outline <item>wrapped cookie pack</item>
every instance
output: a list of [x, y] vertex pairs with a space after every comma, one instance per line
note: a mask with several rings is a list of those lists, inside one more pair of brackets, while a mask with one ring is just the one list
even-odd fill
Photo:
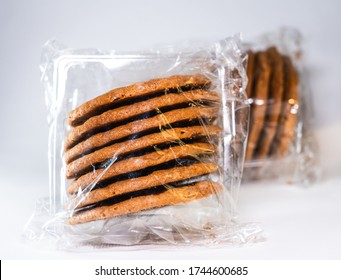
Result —
[[301, 46], [301, 35], [295, 29], [283, 28], [278, 31], [264, 35], [245, 47], [248, 52], [247, 74], [248, 82], [246, 90], [250, 108], [250, 119], [248, 140], [246, 152], [244, 179], [265, 179], [277, 177], [281, 180], [291, 183], [307, 185], [319, 179], [319, 159], [313, 132], [313, 123], [311, 99], [308, 81], [307, 72], [304, 68]]
[[234, 243], [247, 242], [257, 236], [258, 228], [251, 225], [239, 225], [234, 221], [236, 198], [242, 174], [247, 133], [248, 106], [245, 93], [247, 79], [245, 70], [246, 54], [240, 50], [239, 38], [230, 38], [205, 48], [198, 48], [194, 51], [163, 51], [134, 54], [120, 54], [95, 50], [72, 50], [59, 45], [55, 42], [48, 42], [44, 49], [42, 67], [49, 117], [50, 133], [49, 138], [50, 198], [40, 202], [32, 219], [25, 229], [30, 239], [39, 240], [47, 239], [54, 240], [62, 249], [83, 245], [104, 246], [166, 243], [177, 244], [215, 244], [221, 242]]

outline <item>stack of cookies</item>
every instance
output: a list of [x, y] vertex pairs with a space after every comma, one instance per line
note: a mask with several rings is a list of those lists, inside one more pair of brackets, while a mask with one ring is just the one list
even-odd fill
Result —
[[68, 223], [75, 224], [113, 217], [169, 205], [183, 203], [210, 196], [220, 191], [222, 187], [210, 179], [210, 175], [219, 171], [216, 163], [217, 141], [221, 130], [219, 126], [215, 125], [220, 104], [220, 98], [218, 94], [209, 90], [210, 80], [202, 76], [190, 75], [183, 75], [151, 80], [121, 88], [114, 89], [83, 104], [68, 114], [68, 123], [72, 128], [66, 136], [65, 145], [66, 178], [72, 180], [66, 190], [70, 196], [69, 207], [73, 211]]
[[271, 47], [264, 51], [255, 52], [249, 51], [247, 69], [248, 83], [246, 91], [251, 104], [249, 135], [246, 153], [246, 160], [262, 160], [268, 158], [280, 158], [286, 154], [295, 134], [298, 108], [298, 75], [289, 57], [281, 55], [275, 47]]

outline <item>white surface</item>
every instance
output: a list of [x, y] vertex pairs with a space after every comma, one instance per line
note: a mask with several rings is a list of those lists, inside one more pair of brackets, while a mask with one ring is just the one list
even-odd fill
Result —
[[[155, 1], [102, 1], [77, 0], [73, 1], [36, 1], [0, 0], [0, 158], [0, 201], [1, 205], [0, 258], [243, 258], [341, 258], [341, 207], [340, 150], [339, 146], [341, 113], [340, 75], [341, 23], [341, 2], [337, 0], [319, 1], [223, 1], [213, 0], [197, 1], [191, 0]], [[119, 252], [74, 254], [61, 252], [41, 251], [21, 243], [20, 234], [23, 226], [33, 210], [37, 198], [48, 194], [47, 181], [47, 129], [43, 90], [39, 80], [40, 74], [38, 67], [41, 47], [45, 41], [53, 37], [72, 47], [98, 47], [103, 49], [138, 50], [185, 40], [210, 40], [219, 39], [241, 31], [246, 39], [284, 25], [299, 27], [305, 38], [305, 55], [312, 73], [312, 86], [314, 97], [325, 178], [320, 185], [307, 189], [271, 184], [244, 187], [240, 193], [240, 217], [242, 221], [262, 222], [267, 238], [265, 242], [239, 248], [211, 249], [194, 248], [190, 250], [181, 248], [173, 252], [139, 250], [135, 252], [126, 249]]]
[[[110, 251], [102, 251], [88, 250], [82, 253], [41, 250], [30, 244], [24, 243], [20, 237], [22, 227], [29, 217], [35, 200], [40, 194], [36, 183], [28, 183], [23, 190], [20, 185], [21, 179], [16, 179], [17, 184], [13, 186], [13, 179], [11, 178], [12, 185], [6, 193], [0, 196], [0, 203], [5, 211], [1, 211], [0, 216], [2, 223], [2, 228], [0, 244], [0, 257], [8, 259], [18, 258], [25, 259], [122, 259], [232, 259], [341, 259], [341, 221], [340, 217], [341, 209], [341, 177], [327, 180], [317, 186], [310, 188], [302, 188], [286, 185], [277, 185], [273, 183], [262, 183], [243, 186], [240, 192], [240, 222], [259, 222], [264, 230], [265, 241], [240, 247], [226, 247], [220, 249], [197, 247], [158, 248], [154, 249], [142, 248], [115, 248]], [[19, 197], [15, 202], [13, 197]]]

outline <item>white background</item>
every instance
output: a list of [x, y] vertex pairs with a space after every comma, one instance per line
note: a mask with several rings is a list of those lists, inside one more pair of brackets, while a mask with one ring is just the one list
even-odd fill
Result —
[[[337, 0], [319, 1], [301, 1], [297, 0], [277, 1], [220, 1], [216, 0], [188, 1], [184, 0], [162, 1], [124, 1], [84, 0], [36, 1], [0, 0], [0, 205], [1, 209], [0, 258], [109, 258], [124, 259], [149, 258], [153, 259], [168, 258], [208, 258], [251, 259], [341, 258], [341, 144], [341, 73], [339, 69], [341, 62], [341, 2]], [[48, 39], [55, 38], [73, 48], [94, 47], [127, 51], [136, 51], [164, 44], [178, 43], [187, 40], [217, 40], [241, 31], [246, 40], [267, 31], [274, 30], [281, 26], [299, 27], [304, 36], [305, 57], [311, 72], [316, 116], [316, 133], [320, 142], [323, 170], [323, 182], [309, 188], [302, 188], [271, 182], [243, 186], [240, 193], [239, 207], [241, 221], [261, 222], [267, 241], [238, 248], [209, 249], [205, 248], [182, 248], [166, 250], [136, 250], [120, 248], [110, 252], [93, 252], [79, 253], [44, 251], [23, 243], [20, 236], [24, 224], [34, 209], [35, 201], [40, 197], [48, 195], [47, 140], [48, 131], [43, 91], [40, 81], [39, 63], [41, 47]]]

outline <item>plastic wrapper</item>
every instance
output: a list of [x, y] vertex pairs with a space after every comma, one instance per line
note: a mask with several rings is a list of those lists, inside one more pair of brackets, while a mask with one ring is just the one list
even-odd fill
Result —
[[316, 181], [320, 176], [318, 149], [313, 134], [313, 118], [310, 89], [307, 72], [304, 67], [303, 54], [301, 47], [301, 36], [299, 32], [293, 29], [283, 28], [276, 32], [266, 34], [248, 44], [244, 44], [248, 54], [247, 73], [248, 82], [246, 91], [250, 105], [250, 115], [249, 134], [246, 152], [244, 180], [278, 178], [289, 183], [307, 185]]
[[163, 51], [152, 51], [136, 54], [124, 54], [93, 49], [76, 50], [68, 49], [53, 41], [45, 45], [42, 58], [42, 78], [45, 88], [50, 129], [49, 142], [50, 195], [48, 199], [40, 201], [34, 214], [25, 229], [27, 237], [32, 240], [52, 242], [61, 248], [73, 248], [86, 245], [97, 246], [150, 244], [192, 244], [241, 243], [256, 239], [260, 228], [251, 224], [240, 225], [235, 222], [235, 206], [242, 173], [247, 132], [247, 118], [249, 107], [246, 101], [245, 89], [247, 80], [245, 70], [246, 54], [241, 51], [238, 37], [220, 41], [205, 48], [197, 48], [191, 51], [178, 51], [174, 48]]

